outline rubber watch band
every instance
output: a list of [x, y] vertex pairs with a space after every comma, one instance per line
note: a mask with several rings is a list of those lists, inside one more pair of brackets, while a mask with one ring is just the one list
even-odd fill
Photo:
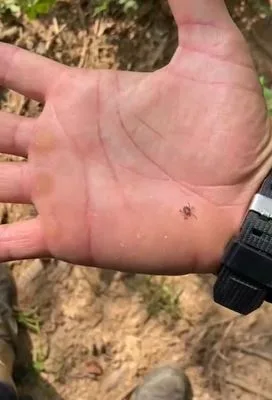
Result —
[[239, 313], [245, 315], [250, 313], [260, 307], [264, 301], [272, 302], [272, 173], [270, 173], [263, 183], [257, 194], [255, 195], [248, 212], [243, 222], [239, 235], [231, 240], [227, 247], [222, 261], [222, 265], [218, 275], [217, 280], [214, 286], [214, 301]]

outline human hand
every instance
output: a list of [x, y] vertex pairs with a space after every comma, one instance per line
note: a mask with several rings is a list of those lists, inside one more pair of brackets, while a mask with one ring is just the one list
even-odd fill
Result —
[[[0, 261], [25, 258], [54, 257], [74, 263], [124, 270], [165, 274], [215, 271], [226, 243], [237, 230], [252, 196], [271, 167], [271, 129], [257, 76], [245, 42], [228, 14], [223, 0], [169, 0], [179, 28], [180, 39], [178, 49], [169, 65], [153, 73], [138, 73], [73, 69], [5, 44], [0, 44], [0, 85], [11, 88], [29, 97], [45, 103], [42, 113], [36, 120], [0, 113], [0, 152], [28, 157], [27, 162], [2, 163], [0, 177], [0, 201], [5, 202], [34, 203], [39, 215], [34, 219], [0, 227]], [[190, 205], [193, 209], [188, 219], [182, 209]]]

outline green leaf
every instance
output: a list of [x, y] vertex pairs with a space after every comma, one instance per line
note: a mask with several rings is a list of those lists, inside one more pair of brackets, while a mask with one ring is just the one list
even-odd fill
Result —
[[31, 19], [37, 18], [39, 15], [46, 14], [48, 13], [55, 3], [55, 0], [26, 0], [24, 6], [23, 4], [23, 9], [27, 16]]
[[260, 78], [260, 82], [262, 86], [263, 90], [264, 97], [266, 102], [268, 113], [271, 117], [272, 115], [272, 89], [266, 86], [265, 78], [262, 75]]
[[10, 11], [12, 13], [16, 15], [24, 12], [30, 19], [36, 18], [40, 15], [48, 13], [54, 4], [55, 4], [56, 0], [0, 0], [0, 12]]

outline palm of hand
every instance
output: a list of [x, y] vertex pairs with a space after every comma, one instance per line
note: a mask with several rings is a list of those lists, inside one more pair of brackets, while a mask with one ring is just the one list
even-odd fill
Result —
[[[59, 67], [59, 72], [51, 83], [43, 113], [33, 125], [34, 133], [29, 142], [28, 170], [25, 176], [24, 191], [37, 208], [40, 231], [38, 248], [40, 253], [87, 265], [96, 264], [114, 268], [158, 272], [188, 272], [197, 269], [207, 270], [217, 263], [226, 238], [241, 217], [250, 197], [269, 168], [266, 162], [269, 152], [268, 144], [270, 136], [264, 104], [259, 85], [246, 47], [237, 31], [233, 30], [222, 39], [214, 27], [188, 25], [183, 28], [183, 39], [171, 63], [163, 69], [151, 74], [144, 74], [108, 71], [90, 72]], [[196, 217], [185, 221], [179, 210], [189, 203], [194, 207]], [[185, 252], [192, 238], [197, 238], [202, 245], [194, 252]], [[211, 246], [219, 237], [220, 244], [216, 250]]]

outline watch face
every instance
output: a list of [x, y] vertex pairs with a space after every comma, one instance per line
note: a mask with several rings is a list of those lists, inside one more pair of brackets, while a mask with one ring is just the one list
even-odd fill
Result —
[[271, 219], [272, 217], [272, 199], [268, 197], [261, 194], [257, 193], [254, 197], [249, 208], [249, 211], [253, 211], [259, 214]]

